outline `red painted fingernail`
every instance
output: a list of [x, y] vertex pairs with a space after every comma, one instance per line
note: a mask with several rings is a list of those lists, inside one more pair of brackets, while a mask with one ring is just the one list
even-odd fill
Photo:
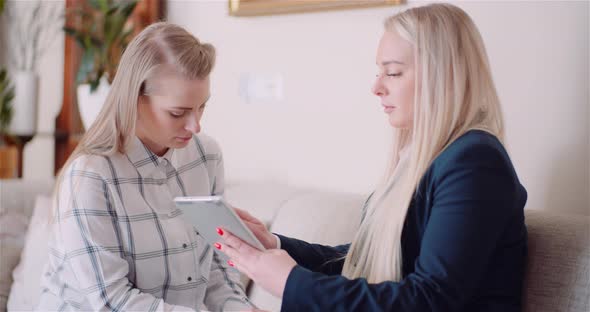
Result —
[[221, 248], [221, 244], [220, 243], [216, 243], [214, 244], [215, 248], [216, 248], [220, 250]]
[[216, 228], [217, 233], [221, 236], [222, 235], [224, 234], [223, 230], [220, 228]]
[[234, 267], [235, 266], [233, 262], [230, 260], [229, 259], [227, 263], [231, 266]]

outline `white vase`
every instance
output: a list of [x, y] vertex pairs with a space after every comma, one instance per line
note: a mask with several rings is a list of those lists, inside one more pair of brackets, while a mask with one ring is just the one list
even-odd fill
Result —
[[101, 110], [105, 102], [110, 89], [110, 85], [105, 77], [102, 77], [98, 87], [94, 92], [90, 93], [90, 84], [82, 84], [77, 87], [77, 94], [78, 106], [84, 128], [89, 129]]
[[36, 132], [37, 114], [37, 104], [39, 80], [37, 74], [32, 71], [16, 71], [12, 76], [12, 78], [15, 90], [15, 97], [13, 101], [13, 116], [10, 124], [9, 131], [11, 134], [20, 135], [32, 135]]

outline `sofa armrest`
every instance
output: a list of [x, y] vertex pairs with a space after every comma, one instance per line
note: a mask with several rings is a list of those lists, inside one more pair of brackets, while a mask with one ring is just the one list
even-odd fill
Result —
[[524, 311], [560, 311], [569, 312], [590, 310], [590, 216], [557, 214], [544, 211], [527, 209], [524, 214], [528, 232], [528, 254], [523, 297]]
[[14, 179], [8, 179], [6, 180], [0, 180], [0, 214], [9, 213], [18, 213], [30, 217], [32, 213], [36, 197], [40, 194], [47, 195], [51, 194], [54, 182], [53, 180], [36, 180]]

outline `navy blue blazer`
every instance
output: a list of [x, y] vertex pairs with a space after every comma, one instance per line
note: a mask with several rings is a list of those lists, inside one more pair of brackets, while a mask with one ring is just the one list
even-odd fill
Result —
[[335, 247], [312, 244], [279, 235], [282, 249], [286, 250], [298, 264], [290, 273], [283, 294], [281, 311], [520, 311], [522, 286], [527, 245], [527, 236], [523, 211], [527, 197], [526, 191], [519, 181], [510, 159], [502, 144], [492, 135], [484, 131], [472, 130], [463, 135], [449, 146], [434, 160], [419, 183], [418, 190], [409, 207], [402, 234], [403, 278], [401, 282], [390, 281], [370, 285], [364, 278], [348, 279], [340, 275], [349, 244]]

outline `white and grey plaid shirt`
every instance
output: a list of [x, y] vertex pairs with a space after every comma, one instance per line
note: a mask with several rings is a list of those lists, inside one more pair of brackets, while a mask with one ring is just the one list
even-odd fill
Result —
[[38, 310], [85, 310], [139, 311], [236, 310], [248, 310], [252, 308], [239, 281], [239, 273], [224, 263], [193, 227], [186, 223], [180, 210], [175, 207], [172, 199], [177, 196], [218, 195], [223, 193], [224, 184], [221, 152], [214, 139], [198, 133], [186, 148], [168, 151], [163, 157], [158, 157], [146, 148], [136, 136], [130, 144], [126, 153], [107, 157], [92, 155], [79, 156], [66, 170], [57, 199], [58, 210], [49, 244], [50, 255], [41, 284], [42, 292]]

